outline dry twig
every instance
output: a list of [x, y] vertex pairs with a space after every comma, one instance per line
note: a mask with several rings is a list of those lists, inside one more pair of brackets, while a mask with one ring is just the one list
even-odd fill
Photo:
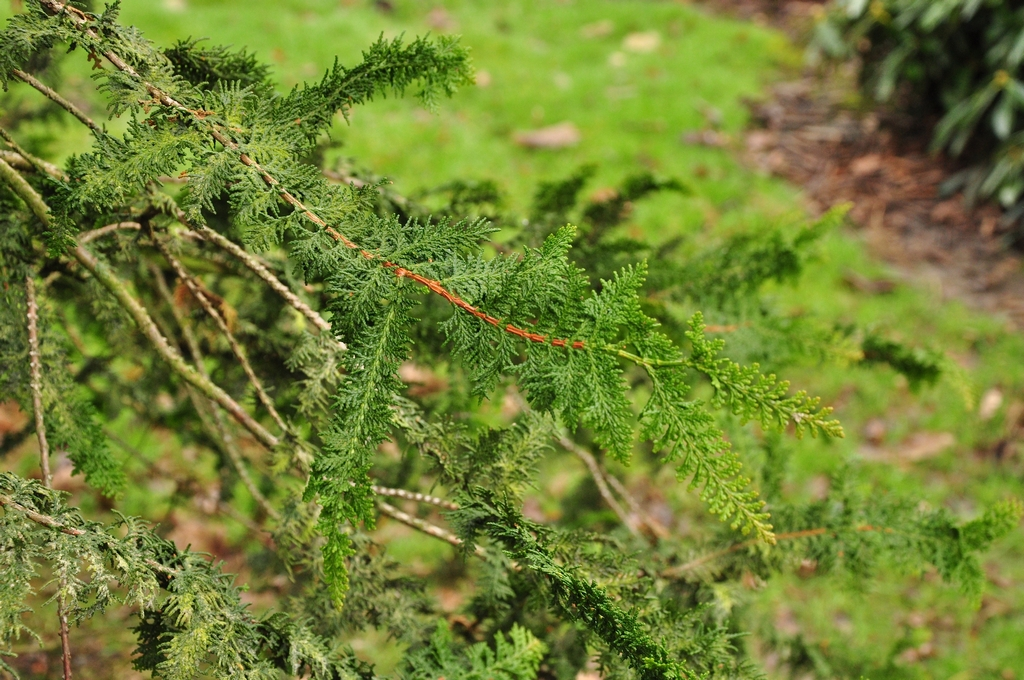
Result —
[[171, 265], [179, 279], [185, 284], [204, 310], [213, 320], [227, 340], [231, 349], [247, 376], [261, 402], [283, 433], [287, 433], [288, 429], [247, 358], [243, 349], [228, 326], [223, 316], [215, 307], [205, 290], [185, 268], [182, 264], [170, 251], [164, 243], [157, 238], [153, 238], [154, 243], [164, 257]]
[[[220, 410], [216, 404], [200, 397], [195, 390], [190, 388], [189, 396], [204, 428], [211, 437], [221, 445], [221, 449], [232, 465], [246, 489], [265, 513], [274, 520], [278, 520], [280, 516], [277, 510], [269, 501], [252, 478], [238, 449]], [[180, 329], [198, 370], [204, 377], [209, 378], [198, 342], [188, 320], [177, 307], [160, 269], [154, 264], [150, 263], [150, 270], [155, 281], [158, 292], [170, 309]], [[208, 421], [204, 401], [209, 407], [212, 414], [212, 424]]]
[[437, 497], [410, 491], [403, 489], [384, 487], [374, 485], [370, 487], [376, 494], [386, 496], [399, 498], [416, 502], [420, 502], [429, 504], [449, 510], [458, 510], [459, 506], [453, 502]]
[[[96, 133], [100, 135], [106, 134], [102, 128], [93, 121], [83, 112], [61, 95], [38, 80], [31, 75], [18, 69], [13, 69], [11, 74], [28, 84], [63, 108]], [[55, 3], [45, 3], [52, 6]]]
[[[80, 244], [69, 252], [86, 269], [109, 291], [133, 319], [140, 330], [171, 369], [209, 398], [222, 406], [262, 444], [271, 449], [279, 444], [280, 440], [264, 428], [221, 388], [191, 367], [161, 333], [145, 308], [131, 293], [128, 288], [113, 272], [110, 267]], [[0, 178], [25, 202], [44, 226], [50, 226], [50, 211], [43, 199], [20, 174], [0, 158]]]
[[[378, 501], [377, 505], [381, 512], [404, 524], [424, 533], [444, 541], [456, 547], [463, 547], [463, 541], [452, 533], [431, 523], [408, 514], [383, 501]], [[480, 557], [484, 557], [488, 554], [481, 546], [476, 545], [473, 552]]]
[[[32, 399], [36, 430], [40, 454], [40, 460], [44, 487], [52, 489], [52, 476], [49, 458], [49, 450], [43, 414], [41, 367], [41, 358], [38, 335], [38, 307], [34, 282], [31, 276], [27, 276], [26, 283], [27, 328], [29, 348]], [[63, 575], [59, 578], [57, 599], [62, 655], [63, 674], [64, 680], [70, 680], [72, 676], [70, 642], [69, 642], [67, 613], [62, 593], [66, 587], [66, 581]]]

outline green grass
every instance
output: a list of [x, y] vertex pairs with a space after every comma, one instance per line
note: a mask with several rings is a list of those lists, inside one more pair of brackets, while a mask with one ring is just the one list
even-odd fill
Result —
[[[494, 179], [505, 192], [510, 211], [523, 213], [538, 182], [562, 177], [583, 164], [597, 164], [593, 190], [643, 168], [681, 179], [694, 190], [690, 197], [668, 192], [641, 203], [627, 229], [660, 240], [680, 234], [695, 243], [800, 217], [798, 190], [744, 169], [729, 150], [690, 147], [679, 142], [681, 132], [706, 126], [704, 111], [718, 110], [724, 130], [736, 137], [747, 120], [743, 101], [799, 63], [800, 51], [779, 35], [761, 27], [709, 16], [687, 4], [663, 2], [423, 2], [397, 1], [393, 12], [380, 12], [369, 2], [250, 0], [244, 2], [127, 0], [121, 16], [162, 45], [189, 36], [248, 47], [273, 64], [283, 87], [317, 78], [338, 57], [350, 64], [375, 36], [447, 31], [461, 34], [487, 84], [466, 89], [432, 115], [406, 99], [388, 99], [357, 110], [348, 124], [339, 118], [332, 136], [344, 145], [336, 152], [392, 179], [398, 192], [413, 193], [455, 178]], [[995, 462], [989, 453], [1000, 439], [1011, 438], [1024, 401], [1024, 340], [1001, 321], [939, 300], [923, 289], [901, 284], [892, 294], [871, 296], [846, 287], [842, 276], [849, 268], [870, 276], [886, 274], [852, 232], [829, 234], [798, 285], [771, 291], [779, 308], [878, 328], [912, 343], [942, 348], [964, 367], [976, 396], [995, 386], [1005, 395], [1002, 408], [985, 422], [952, 380], [915, 393], [892, 371], [833, 365], [802, 366], [787, 372], [795, 384], [835, 404], [849, 436], [826, 446], [814, 439], [792, 444], [795, 455], [787, 484], [792, 493], [811, 495], [823, 476], [849, 461], [862, 467], [878, 489], [915, 495], [967, 518], [1008, 495], [1024, 496], [1021, 457]], [[737, 597], [757, 633], [749, 640], [753, 649], [780, 620], [798, 627], [821, 677], [948, 678], [1024, 678], [1024, 537], [1020, 530], [998, 545], [986, 564], [992, 583], [980, 610], [929, 574], [906, 576], [888, 572], [861, 593], [834, 579], [785, 577]], [[873, 418], [885, 421], [884, 445], [895, 449], [917, 432], [952, 432], [957, 443], [936, 458], [901, 465], [860, 460], [865, 424]], [[532, 152], [513, 143], [514, 132], [564, 121], [575, 123], [583, 137], [578, 147]], [[444, 559], [447, 550], [420, 537], [397, 534], [396, 554]], [[657, 31], [661, 43], [651, 52], [630, 52], [623, 44], [629, 33]], [[73, 56], [69, 90], [87, 89], [88, 64]], [[902, 648], [932, 641], [934, 653], [912, 662]], [[69, 137], [83, 150], [89, 140], [71, 129], [59, 131], [63, 147]], [[35, 146], [46, 149], [54, 129], [39, 124]], [[551, 464], [553, 477], [564, 488], [576, 483], [555, 471], [561, 460]], [[360, 652], [373, 657], [373, 643]]]

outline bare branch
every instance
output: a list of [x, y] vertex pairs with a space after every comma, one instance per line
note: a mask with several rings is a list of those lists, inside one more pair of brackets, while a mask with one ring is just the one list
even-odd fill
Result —
[[602, 497], [609, 506], [634, 536], [640, 537], [641, 533], [638, 528], [635, 518], [625, 511], [609, 488], [603, 472], [594, 456], [564, 434], [559, 434], [558, 439], [561, 446], [575, 455], [583, 462], [588, 469]]
[[[205, 225], [200, 226], [190, 223], [182, 210], [176, 209], [173, 216], [180, 222], [238, 259], [247, 267], [263, 280], [289, 304], [306, 318], [318, 329], [323, 332], [330, 333], [331, 325], [321, 316], [304, 302], [256, 258], [229, 239]], [[339, 345], [343, 350], [347, 349], [345, 343], [338, 341]]]
[[38, 338], [38, 306], [36, 298], [35, 286], [32, 276], [27, 276], [26, 282], [27, 327], [29, 347], [30, 371], [31, 378], [30, 385], [31, 390], [35, 424], [40, 456], [40, 462], [44, 486], [52, 489], [52, 477], [49, 458], [49, 450], [44, 421], [41, 388], [41, 357]]
[[6, 130], [0, 127], [0, 134], [13, 151], [3, 151], [1, 157], [9, 163], [22, 169], [31, 169], [62, 181], [67, 181], [68, 177], [58, 166], [43, 160], [29, 153], [21, 147]]
[[[222, 406], [266, 447], [272, 449], [280, 443], [279, 439], [264, 428], [221, 388], [191, 367], [161, 333], [143, 305], [133, 297], [125, 284], [119, 280], [107, 264], [100, 260], [81, 244], [70, 252], [115, 298], [129, 314], [160, 356], [165, 360], [171, 369], [209, 398]], [[0, 159], [0, 176], [29, 207], [45, 226], [50, 227], [50, 210], [42, 198], [20, 174]]]
[[[408, 514], [383, 501], [378, 501], [378, 507], [382, 513], [412, 528], [461, 548], [463, 544], [462, 540], [450, 532], [429, 522]], [[480, 545], [474, 547], [474, 553], [480, 557], [484, 557], [488, 554]]]
[[[269, 517], [277, 521], [280, 516], [277, 510], [260, 490], [246, 468], [243, 457], [237, 448], [221, 412], [216, 404], [208, 401], [212, 415], [213, 423], [208, 422], [202, 400], [195, 390], [189, 388], [189, 396], [204, 428], [211, 437], [218, 443], [251, 496]], [[150, 270], [154, 278], [158, 292], [169, 307], [179, 326], [199, 371], [206, 379], [210, 378], [204, 364], [199, 344], [188, 320], [177, 307], [160, 269], [154, 264], [150, 263]]]
[[263, 445], [272, 449], [280, 443], [279, 439], [268, 431], [221, 388], [191, 367], [161, 333], [144, 307], [129, 291], [126, 285], [118, 279], [108, 265], [100, 260], [83, 246], [79, 246], [72, 251], [76, 259], [108, 289], [129, 314], [157, 352], [174, 371], [207, 397], [224, 408]]
[[106, 134], [104, 130], [73, 104], [51, 88], [47, 86], [29, 74], [18, 69], [13, 69], [12, 74], [16, 77], [25, 82], [66, 110], [96, 133], [102, 135]]
[[89, 231], [80, 233], [77, 239], [79, 244], [85, 244], [118, 230], [127, 230], [138, 231], [142, 228], [140, 223], [131, 221], [127, 221], [109, 224]]
[[603, 469], [602, 470], [609, 485], [620, 495], [630, 508], [633, 513], [641, 518], [645, 526], [660, 540], [666, 539], [671, 535], [668, 529], [660, 522], [648, 513], [616, 476]]
[[[27, 331], [28, 335], [31, 379], [30, 384], [37, 438], [39, 446], [43, 483], [47, 489], [52, 489], [52, 477], [49, 458], [49, 449], [44, 420], [41, 387], [41, 357], [38, 336], [38, 306], [34, 282], [31, 276], [26, 276]], [[60, 593], [67, 585], [61, 576], [57, 599], [62, 655], [63, 674], [64, 680], [71, 680], [71, 653], [68, 632], [68, 622], [65, 604]]]
[[396, 488], [382, 487], [374, 485], [370, 487], [376, 494], [386, 496], [399, 498], [416, 502], [420, 502], [429, 504], [449, 510], [456, 510], [460, 507], [453, 502], [433, 496]]
[[49, 226], [50, 222], [49, 208], [35, 189], [15, 170], [4, 160], [0, 157], [0, 180], [4, 181], [26, 204], [32, 212], [44, 225]]
[[225, 337], [253, 387], [259, 399], [283, 433], [287, 433], [288, 429], [247, 358], [243, 349], [229, 328], [223, 316], [215, 307], [204, 289], [174, 256], [163, 242], [154, 237], [153, 242], [164, 257], [171, 265], [177, 275], [188, 288], [206, 312], [214, 321]]

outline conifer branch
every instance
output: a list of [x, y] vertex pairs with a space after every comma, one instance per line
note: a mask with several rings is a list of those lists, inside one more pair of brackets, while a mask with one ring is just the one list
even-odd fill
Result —
[[70, 113], [76, 118], [96, 133], [102, 135], [106, 134], [104, 130], [73, 104], [58, 93], [31, 75], [18, 69], [12, 69], [11, 73], [18, 78], [31, 86], [48, 98], [56, 103]]
[[141, 224], [133, 221], [126, 221], [109, 224], [89, 231], [80, 233], [77, 238], [78, 244], [85, 244], [118, 230], [124, 230], [137, 231], [141, 230]]
[[375, 494], [429, 504], [449, 510], [456, 510], [460, 507], [455, 503], [438, 497], [397, 488], [382, 487], [372, 484], [371, 489]]
[[[444, 541], [458, 548], [462, 548], [464, 543], [459, 537], [448, 531], [431, 523], [411, 515], [383, 501], [378, 501], [377, 506], [382, 513], [408, 526], [433, 537]], [[473, 553], [480, 557], [484, 557], [488, 554], [485, 549], [478, 545], [474, 545]]]
[[5, 494], [0, 494], [0, 506], [8, 507], [18, 512], [30, 520], [45, 527], [55, 530], [70, 536], [82, 536], [88, 533], [87, 531], [79, 528], [67, 526], [52, 516], [43, 514], [26, 507]]
[[[26, 277], [27, 332], [28, 336], [31, 378], [30, 383], [35, 424], [40, 454], [40, 460], [44, 486], [48, 489], [52, 489], [52, 476], [49, 458], [49, 445], [47, 440], [43, 409], [42, 396], [41, 357], [38, 335], [38, 306], [34, 282], [31, 275]], [[72, 680], [70, 643], [68, 633], [68, 621], [63, 592], [66, 588], [66, 582], [62, 573], [58, 582], [57, 604], [62, 652], [63, 680]]]
[[[549, 337], [507, 323], [477, 308], [443, 286], [439, 281], [423, 276], [397, 264], [387, 261], [364, 249], [330, 225], [285, 187], [259, 163], [249, 155], [241, 151], [239, 145], [221, 131], [219, 127], [207, 121], [208, 112], [190, 109], [144, 78], [130, 65], [114, 52], [108, 50], [102, 54], [117, 69], [138, 81], [156, 101], [165, 106], [189, 115], [197, 124], [206, 128], [209, 135], [226, 149], [239, 152], [239, 162], [255, 171], [266, 185], [277, 193], [282, 200], [311, 222], [321, 228], [336, 241], [356, 252], [365, 259], [379, 261], [382, 267], [393, 272], [397, 278], [406, 278], [422, 285], [443, 298], [455, 307], [493, 326], [528, 341], [558, 347], [569, 347], [575, 349], [584, 349], [584, 342]], [[41, 4], [53, 14], [66, 11], [79, 28], [94, 38], [100, 38], [90, 25], [91, 20], [89, 16], [66, 3], [61, 3], [57, 0], [40, 0]]]
[[205, 311], [213, 320], [227, 340], [232, 351], [249, 380], [261, 402], [280, 429], [283, 435], [287, 435], [288, 429], [247, 358], [245, 353], [227, 324], [222, 314], [217, 310], [204, 289], [184, 267], [161, 240], [155, 237], [151, 240], [174, 270], [178, 277], [183, 282]]

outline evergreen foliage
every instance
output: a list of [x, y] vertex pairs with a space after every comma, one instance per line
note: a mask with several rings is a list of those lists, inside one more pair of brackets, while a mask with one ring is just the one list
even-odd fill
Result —
[[[749, 455], [729, 444], [750, 420], [758, 433], [842, 437], [828, 408], [710, 338], [704, 314], [748, 328], [750, 346], [788, 343], [802, 356], [834, 355], [849, 338], [811, 322], [789, 325], [758, 296], [763, 283], [795, 278], [819, 235], [842, 216], [839, 210], [792, 234], [780, 228], [693, 254], [677, 241], [655, 248], [616, 232], [634, 203], [657, 191], [687, 192], [681, 181], [645, 174], [628, 177], [614, 193], [579, 204], [590, 169], [541, 186], [526, 226], [499, 248], [491, 240], [497, 223], [510, 223], [495, 184], [467, 181], [439, 186], [451, 215], [440, 217], [371, 176], [332, 181], [313, 163], [334, 117], [374, 98], [412, 90], [429, 107], [471, 80], [467, 51], [452, 38], [377, 40], [354, 68], [335, 62], [318, 81], [280, 95], [254, 55], [188, 40], [162, 51], [119, 20], [117, 2], [94, 15], [55, 0], [31, 0], [0, 34], [0, 78], [6, 87], [27, 83], [40, 55], [69, 47], [93, 59], [110, 114], [128, 117], [127, 132], [117, 136], [70, 109], [94, 131], [93, 149], [54, 169], [16, 147], [17, 167], [0, 158], [0, 387], [36, 418], [43, 482], [0, 472], [0, 637], [9, 648], [31, 631], [31, 609], [51, 572], [62, 629], [122, 603], [137, 613], [135, 667], [160, 678], [373, 678], [375, 671], [344, 646], [354, 632], [382, 629], [409, 649], [398, 674], [411, 679], [574, 677], [591, 660], [610, 678], [758, 677], [729, 625], [707, 603], [717, 584], [746, 568], [769, 576], [799, 553], [863, 577], [874, 560], [900, 559], [912, 570], [928, 563], [976, 597], [981, 590], [977, 554], [1020, 519], [1021, 506], [1008, 501], [966, 525], [941, 512], [917, 512], [908, 501], [875, 506], [843, 490], [811, 507], [767, 506], [743, 466]], [[214, 455], [221, 481], [216, 500], [266, 540], [260, 576], [278, 588], [278, 611], [257, 614], [241, 600], [242, 587], [207, 556], [174, 546], [140, 518], [90, 521], [49, 485], [47, 452], [65, 452], [90, 486], [112, 497], [133, 480], [111, 448], [104, 426], [123, 416], [141, 428], [159, 428]], [[628, 532], [592, 533], [527, 520], [523, 500], [555, 442], [592, 459], [595, 482], [608, 483], [594, 454], [623, 464], [649, 454], [698, 491], [707, 509], [728, 524], [705, 555], [647, 522], [656, 550], [622, 514]], [[457, 627], [371, 535], [380, 514], [460, 548], [475, 590]], [[883, 361], [919, 380], [934, 380], [944, 368], [936, 357], [852, 328], [846, 335], [865, 339], [857, 360]], [[405, 373], [415, 363], [449, 371], [444, 394], [415, 394]], [[484, 400], [514, 403], [517, 416], [501, 425], [468, 415]], [[441, 509], [453, 532], [390, 504], [393, 499]], [[776, 371], [788, 358], [766, 350], [764, 356]], [[767, 466], [761, 488], [771, 493], [774, 470]]]

